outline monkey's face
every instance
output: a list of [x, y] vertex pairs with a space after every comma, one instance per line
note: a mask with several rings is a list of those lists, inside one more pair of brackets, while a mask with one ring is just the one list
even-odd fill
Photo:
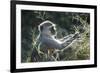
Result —
[[47, 32], [48, 34], [55, 35], [56, 33], [56, 31], [55, 24], [49, 21], [45, 21], [39, 25], [39, 28], [41, 32]]
[[55, 35], [56, 34], [56, 30], [55, 26], [51, 26], [49, 29], [52, 35]]

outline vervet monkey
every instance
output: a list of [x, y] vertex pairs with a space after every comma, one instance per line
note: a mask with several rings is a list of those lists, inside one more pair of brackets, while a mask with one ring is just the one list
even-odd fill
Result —
[[[46, 47], [42, 49], [46, 50], [50, 49], [48, 50], [52, 49], [51, 50], [53, 49], [54, 50], [63, 50], [65, 47], [65, 49], [70, 46], [70, 45], [73, 41], [79, 37], [78, 35], [80, 35], [78, 33], [72, 34], [69, 35], [62, 38], [63, 39], [59, 39], [55, 38], [57, 37], [56, 25], [50, 21], [48, 20], [47, 20], [43, 22], [38, 26], [39, 34], [37, 38], [36, 43], [38, 43], [40, 47], [41, 45]], [[50, 51], [49, 54], [50, 56]]]

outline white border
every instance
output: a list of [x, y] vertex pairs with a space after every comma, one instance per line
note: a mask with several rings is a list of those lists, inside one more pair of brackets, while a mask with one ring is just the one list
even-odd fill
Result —
[[[28, 5], [16, 5], [16, 68], [19, 69], [28, 68], [32, 68], [47, 67], [61, 66], [65, 66], [80, 65], [85, 65], [89, 64], [87, 65], [91, 64], [94, 64], [94, 10], [92, 9], [76, 8], [62, 7], [58, 7], [46, 6], [42, 6]], [[44, 62], [30, 63], [21, 63], [21, 9], [28, 10], [33, 10], [48, 11], [53, 11], [62, 12], [60, 11], [65, 12], [79, 12], [86, 13], [90, 13], [90, 50], [91, 48], [90, 53], [90, 60], [82, 60], [78, 61], [80, 60], [76, 61], [67, 61], [53, 62]]]

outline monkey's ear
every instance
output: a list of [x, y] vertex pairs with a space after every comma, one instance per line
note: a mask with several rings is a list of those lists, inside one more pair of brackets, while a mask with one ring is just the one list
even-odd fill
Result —
[[40, 32], [41, 31], [43, 30], [43, 26], [39, 26], [38, 28]]

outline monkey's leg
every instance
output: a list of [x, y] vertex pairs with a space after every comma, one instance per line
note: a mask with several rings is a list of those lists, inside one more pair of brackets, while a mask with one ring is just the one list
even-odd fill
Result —
[[49, 56], [55, 61], [56, 61], [60, 60], [59, 55], [59, 53], [62, 51], [54, 49], [49, 49]]
[[55, 49], [48, 49], [48, 59], [49, 57], [51, 61], [57, 61], [57, 58], [53, 56]]

